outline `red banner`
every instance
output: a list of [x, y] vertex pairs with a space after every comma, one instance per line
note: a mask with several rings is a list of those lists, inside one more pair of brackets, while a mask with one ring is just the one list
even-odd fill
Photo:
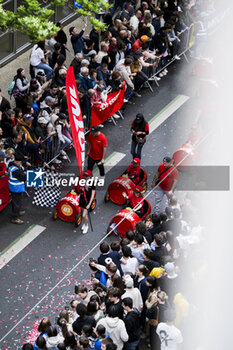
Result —
[[10, 203], [10, 199], [9, 190], [8, 181], [9, 175], [5, 175], [7, 176], [2, 176], [0, 179], [0, 212], [6, 206]]
[[85, 143], [84, 128], [82, 114], [78, 95], [73, 68], [74, 67], [69, 67], [66, 78], [66, 86], [67, 102], [69, 114], [69, 118], [71, 126], [71, 130], [73, 139], [73, 143], [75, 148], [76, 155], [79, 171], [79, 175], [81, 179], [85, 160]]
[[115, 113], [119, 110], [120, 110], [124, 103], [124, 100], [125, 84], [122, 89], [116, 92], [110, 93], [107, 98], [107, 101], [92, 107], [92, 112], [91, 127], [95, 125], [97, 126], [98, 125], [102, 123], [108, 119]]

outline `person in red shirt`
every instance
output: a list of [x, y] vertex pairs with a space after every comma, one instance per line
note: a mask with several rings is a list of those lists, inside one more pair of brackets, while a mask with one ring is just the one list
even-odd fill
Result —
[[92, 171], [95, 164], [96, 163], [98, 167], [100, 172], [100, 176], [104, 177], [105, 175], [104, 164], [106, 153], [107, 144], [107, 140], [106, 136], [102, 133], [100, 132], [100, 128], [97, 126], [93, 126], [91, 130], [91, 133], [89, 133], [88, 140], [88, 148], [87, 152], [88, 154], [88, 167], [87, 165], [88, 170]]
[[146, 35], [144, 35], [142, 36], [134, 42], [134, 43], [131, 48], [131, 52], [134, 52], [140, 49], [142, 45], [142, 43], [147, 42], [150, 40], [148, 36]]
[[128, 176], [134, 183], [136, 186], [140, 181], [140, 173], [141, 169], [140, 164], [140, 159], [138, 158], [134, 158], [132, 162], [127, 169], [125, 173], [129, 175]]
[[0, 151], [0, 177], [2, 177], [6, 175], [6, 163], [4, 162], [4, 158], [7, 158], [6, 154], [1, 150]]
[[142, 193], [143, 189], [141, 186], [137, 186], [132, 193], [128, 196], [127, 195], [124, 191], [123, 196], [128, 199], [129, 202], [128, 205], [129, 206], [134, 209], [135, 213], [140, 217], [144, 216], [143, 215], [143, 203], [144, 205], [143, 195]]
[[[153, 179], [151, 187], [156, 189], [155, 190], [155, 213], [159, 214], [168, 204], [168, 198], [172, 197], [177, 184], [179, 175], [177, 170], [174, 166], [174, 161], [172, 158], [168, 157], [164, 157], [163, 159], [163, 163], [159, 166], [157, 171]], [[165, 194], [166, 198], [166, 202], [164, 207], [162, 207], [162, 201]]]

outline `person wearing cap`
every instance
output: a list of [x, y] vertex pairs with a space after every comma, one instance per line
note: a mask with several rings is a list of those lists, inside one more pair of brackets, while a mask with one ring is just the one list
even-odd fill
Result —
[[92, 171], [95, 164], [96, 163], [99, 169], [100, 174], [101, 178], [105, 176], [105, 172], [104, 165], [106, 153], [107, 145], [107, 140], [106, 136], [102, 133], [101, 134], [99, 126], [93, 126], [91, 129], [91, 133], [89, 133], [88, 138], [88, 145], [87, 149], [88, 159], [88, 170]]
[[41, 110], [42, 112], [42, 116], [48, 121], [46, 122], [50, 122], [50, 115], [52, 114], [54, 109], [54, 105], [57, 103], [57, 99], [51, 96], [46, 96], [44, 100], [40, 105]]
[[[168, 206], [168, 198], [172, 197], [177, 184], [179, 175], [177, 170], [174, 166], [174, 161], [172, 158], [168, 157], [164, 157], [163, 159], [163, 163], [159, 166], [157, 171], [153, 179], [151, 187], [156, 189], [155, 190], [155, 213], [159, 214], [160, 213], [162, 212], [164, 208]], [[166, 201], [165, 206], [162, 206], [162, 203], [164, 195], [166, 197]]]
[[134, 158], [132, 162], [127, 169], [125, 173], [125, 174], [129, 175], [128, 176], [134, 183], [136, 186], [140, 181], [140, 174], [141, 170], [140, 163], [140, 159], [138, 158]]
[[140, 49], [142, 45], [142, 43], [147, 42], [150, 40], [148, 36], [146, 35], [144, 35], [142, 36], [134, 42], [134, 43], [131, 48], [131, 52], [133, 53], [138, 50], [140, 50]]
[[[79, 186], [79, 188], [77, 189], [80, 193], [79, 202], [79, 206], [83, 209], [82, 214], [82, 218], [84, 222], [82, 227], [81, 229], [83, 234], [86, 234], [88, 231], [88, 212], [91, 206], [93, 200], [95, 196], [95, 186], [90, 186], [86, 185], [83, 187]], [[86, 180], [90, 179], [92, 175], [92, 172], [89, 170], [85, 170], [83, 174], [83, 178]]]
[[46, 119], [43, 117], [39, 117], [41, 118], [38, 118], [37, 122], [37, 126], [35, 128], [35, 133], [38, 139], [40, 138], [42, 141], [46, 139], [48, 135], [47, 127], [48, 123]]
[[12, 209], [11, 218], [11, 222], [15, 224], [22, 224], [25, 222], [19, 218], [21, 216], [25, 214], [25, 212], [22, 208], [22, 195], [25, 191], [25, 186], [24, 182], [26, 181], [26, 175], [22, 166], [22, 162], [20, 157], [19, 159], [16, 154], [14, 161], [9, 164], [9, 178], [8, 182], [9, 186], [9, 190], [11, 193], [11, 201]]
[[143, 207], [144, 201], [142, 191], [143, 193], [143, 189], [141, 186], [137, 186], [129, 196], [124, 192], [122, 194], [128, 201], [127, 207], [128, 206], [130, 206], [136, 213], [139, 217], [142, 217], [144, 213], [143, 212]]
[[146, 141], [146, 137], [149, 133], [149, 125], [144, 118], [143, 114], [142, 113], [138, 113], [132, 123], [131, 128], [132, 135], [131, 152], [133, 158], [137, 158], [141, 159], [141, 154], [142, 148], [144, 144]]
[[84, 47], [84, 43], [86, 39], [82, 37], [87, 27], [87, 24], [84, 24], [83, 29], [78, 34], [77, 28], [73, 26], [69, 28], [69, 32], [71, 36], [71, 42], [74, 52], [75, 56], [77, 53], [81, 53]]
[[37, 139], [35, 134], [32, 128], [32, 120], [35, 118], [30, 114], [25, 114], [24, 113], [23, 118], [20, 123], [20, 127], [21, 126], [24, 133], [25, 133], [25, 137], [27, 141], [27, 143], [33, 144], [37, 142]]
[[132, 298], [133, 304], [133, 308], [136, 308], [140, 314], [141, 312], [143, 307], [143, 303], [141, 294], [139, 290], [139, 289], [134, 287], [134, 283], [133, 279], [129, 274], [125, 274], [123, 278], [126, 287], [125, 292], [121, 297], [122, 301], [125, 298], [129, 297]]

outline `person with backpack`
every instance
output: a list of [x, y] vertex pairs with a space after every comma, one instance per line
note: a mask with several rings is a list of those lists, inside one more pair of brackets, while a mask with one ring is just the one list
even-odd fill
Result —
[[19, 68], [15, 77], [14, 78], [15, 84], [12, 91], [13, 97], [15, 98], [16, 106], [23, 109], [27, 106], [28, 94], [28, 90], [30, 85], [25, 75], [25, 72], [23, 68]]

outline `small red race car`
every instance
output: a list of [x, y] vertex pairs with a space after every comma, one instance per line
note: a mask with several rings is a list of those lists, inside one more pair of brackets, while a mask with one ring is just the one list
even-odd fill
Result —
[[[123, 174], [120, 176], [109, 185], [105, 197], [105, 202], [107, 202], [110, 200], [114, 203], [120, 205], [122, 205], [126, 203], [126, 199], [123, 195], [124, 192], [128, 195], [132, 193], [136, 186], [132, 180], [127, 176], [127, 175]], [[147, 189], [147, 175], [146, 171], [142, 168], [141, 167], [140, 178], [140, 182], [136, 185], [142, 187], [144, 193]]]
[[112, 230], [113, 233], [118, 236], [118, 235], [122, 238], [124, 238], [127, 231], [134, 230], [135, 228], [136, 223], [140, 221], [147, 221], [150, 217], [151, 210], [151, 206], [149, 202], [145, 199], [144, 198], [143, 208], [142, 206], [143, 213], [142, 217], [139, 217], [136, 212], [132, 211], [132, 208], [128, 207], [125, 208], [119, 211], [111, 220], [108, 227], [107, 232], [109, 232]]
[[[77, 227], [81, 224], [82, 220], [82, 210], [83, 210], [79, 205], [79, 195], [74, 191], [72, 189], [70, 193], [69, 193], [63, 198], [59, 201], [53, 214], [53, 219], [55, 220], [58, 218], [66, 222], [75, 222], [75, 226]], [[91, 205], [90, 210], [91, 211], [93, 211], [96, 206], [96, 198], [94, 198]]]

